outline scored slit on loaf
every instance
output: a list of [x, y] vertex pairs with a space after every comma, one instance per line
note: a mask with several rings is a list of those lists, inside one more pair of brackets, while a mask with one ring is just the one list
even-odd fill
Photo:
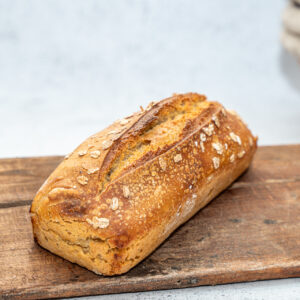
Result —
[[39, 244], [50, 251], [99, 274], [112, 275], [124, 273], [146, 257], [178, 227], [185, 222], [238, 177], [249, 165], [256, 148], [256, 139], [236, 113], [226, 110], [217, 102], [209, 102], [204, 95], [189, 93], [171, 97], [156, 103], [152, 103], [144, 110], [116, 122], [102, 131], [90, 137], [69, 155], [63, 161], [49, 177], [37, 193], [32, 204], [31, 211], [34, 237]]

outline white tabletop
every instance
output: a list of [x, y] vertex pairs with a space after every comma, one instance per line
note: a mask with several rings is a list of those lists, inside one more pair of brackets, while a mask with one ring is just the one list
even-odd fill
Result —
[[[63, 154], [70, 152], [84, 139], [119, 118], [139, 109], [139, 105], [146, 106], [150, 101], [162, 99], [174, 93], [194, 91], [206, 94], [209, 99], [221, 101], [226, 107], [237, 110], [259, 137], [259, 145], [300, 143], [300, 64], [282, 49], [280, 44], [281, 14], [287, 1], [281, 0], [226, 0], [203, 1], [195, 0], [167, 0], [63, 1], [58, 0], [46, 1], [0, 1], [0, 157], [16, 157]], [[130, 294], [130, 299], [196, 299], [200, 296], [206, 299], [271, 299], [275, 297], [300, 299], [300, 279], [290, 279], [209, 287]], [[126, 299], [129, 295], [100, 296], [99, 299]]]

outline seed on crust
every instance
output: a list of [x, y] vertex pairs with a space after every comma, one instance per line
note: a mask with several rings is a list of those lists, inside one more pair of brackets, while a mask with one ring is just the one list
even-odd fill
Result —
[[120, 125], [126, 125], [129, 121], [126, 119], [122, 119], [119, 121]]
[[82, 185], [86, 185], [88, 182], [88, 178], [86, 176], [82, 175], [81, 175], [77, 177], [78, 184], [79, 183]]
[[203, 143], [204, 142], [206, 141], [206, 135], [204, 133], [200, 133], [200, 139]]
[[218, 143], [212, 143], [212, 147], [215, 149], [218, 154], [222, 155], [223, 151], [223, 147], [222, 144]]
[[219, 168], [220, 164], [220, 159], [217, 157], [213, 157], [212, 159], [214, 168], [217, 169]]
[[91, 157], [97, 159], [100, 155], [101, 154], [99, 150], [94, 150], [96, 151], [92, 151], [90, 154]]
[[202, 152], [205, 152], [205, 150], [203, 142], [201, 141], [200, 143], [200, 147]]
[[113, 197], [110, 203], [110, 206], [112, 210], [117, 210], [119, 206], [119, 199], [117, 197]]
[[212, 118], [212, 119], [217, 127], [219, 128], [220, 126], [219, 117], [218, 119], [217, 115], [213, 115]]
[[96, 229], [99, 228], [103, 229], [108, 227], [109, 225], [109, 220], [106, 218], [101, 218], [94, 216], [91, 220], [87, 218], [86, 221]]
[[203, 127], [202, 130], [209, 136], [211, 136], [213, 134], [214, 130], [214, 126], [211, 122], [207, 127]]
[[125, 198], [129, 198], [130, 194], [130, 191], [128, 186], [123, 186], [123, 194]]
[[245, 151], [243, 150], [241, 151], [237, 154], [238, 157], [241, 158], [245, 155]]
[[113, 142], [110, 140], [104, 140], [102, 143], [102, 149], [105, 150], [109, 148], [112, 144]]
[[180, 154], [176, 154], [178, 155], [175, 155], [174, 159], [175, 163], [180, 162], [182, 159], [182, 155]]
[[162, 170], [165, 171], [166, 171], [167, 165], [166, 161], [161, 157], [159, 159], [159, 164]]
[[87, 170], [87, 172], [89, 175], [92, 174], [97, 173], [95, 172], [99, 171], [99, 169], [97, 166], [96, 168], [92, 168]]
[[232, 164], [235, 160], [235, 154], [232, 154], [229, 159]]
[[242, 144], [241, 141], [240, 137], [234, 133], [232, 132], [230, 132], [229, 135], [232, 140], [240, 145]]
[[83, 156], [87, 154], [87, 150], [82, 150], [78, 152], [78, 156]]
[[226, 151], [228, 148], [228, 144], [227, 143], [224, 144], [225, 146]]

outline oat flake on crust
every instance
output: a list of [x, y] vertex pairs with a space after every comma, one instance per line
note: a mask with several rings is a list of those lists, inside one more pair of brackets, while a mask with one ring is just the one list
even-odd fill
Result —
[[91, 220], [87, 218], [86, 221], [96, 229], [99, 228], [103, 229], [108, 227], [109, 225], [109, 220], [106, 218], [101, 218], [94, 216]]
[[213, 157], [212, 159], [214, 168], [217, 169], [219, 168], [220, 164], [220, 159], [217, 157]]
[[180, 162], [182, 159], [182, 155], [180, 154], [176, 154], [178, 155], [175, 155], [174, 159], [175, 163]]
[[86, 176], [82, 175], [80, 176], [78, 176], [77, 179], [78, 183], [80, 183], [82, 185], [86, 185], [88, 182], [88, 178]]
[[241, 144], [241, 140], [239, 136], [232, 132], [229, 133], [231, 139], [235, 142], [239, 144], [240, 146]]
[[94, 150], [96, 151], [92, 151], [90, 154], [91, 157], [95, 159], [99, 157], [101, 153], [100, 152], [99, 150]]

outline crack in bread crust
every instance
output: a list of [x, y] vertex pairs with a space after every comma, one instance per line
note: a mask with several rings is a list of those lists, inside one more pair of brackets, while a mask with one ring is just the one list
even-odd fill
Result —
[[79, 264], [97, 273], [111, 275], [124, 273], [148, 255], [179, 226], [186, 221], [220, 192], [229, 185], [249, 166], [256, 149], [256, 139], [236, 113], [225, 110], [222, 105], [216, 102], [207, 102], [205, 96], [194, 94], [177, 95], [150, 106], [145, 110], [115, 123], [99, 133], [87, 139], [68, 157], [59, 166], [52, 174], [37, 194], [31, 206], [33, 230], [38, 242], [47, 249], [63, 257]]

